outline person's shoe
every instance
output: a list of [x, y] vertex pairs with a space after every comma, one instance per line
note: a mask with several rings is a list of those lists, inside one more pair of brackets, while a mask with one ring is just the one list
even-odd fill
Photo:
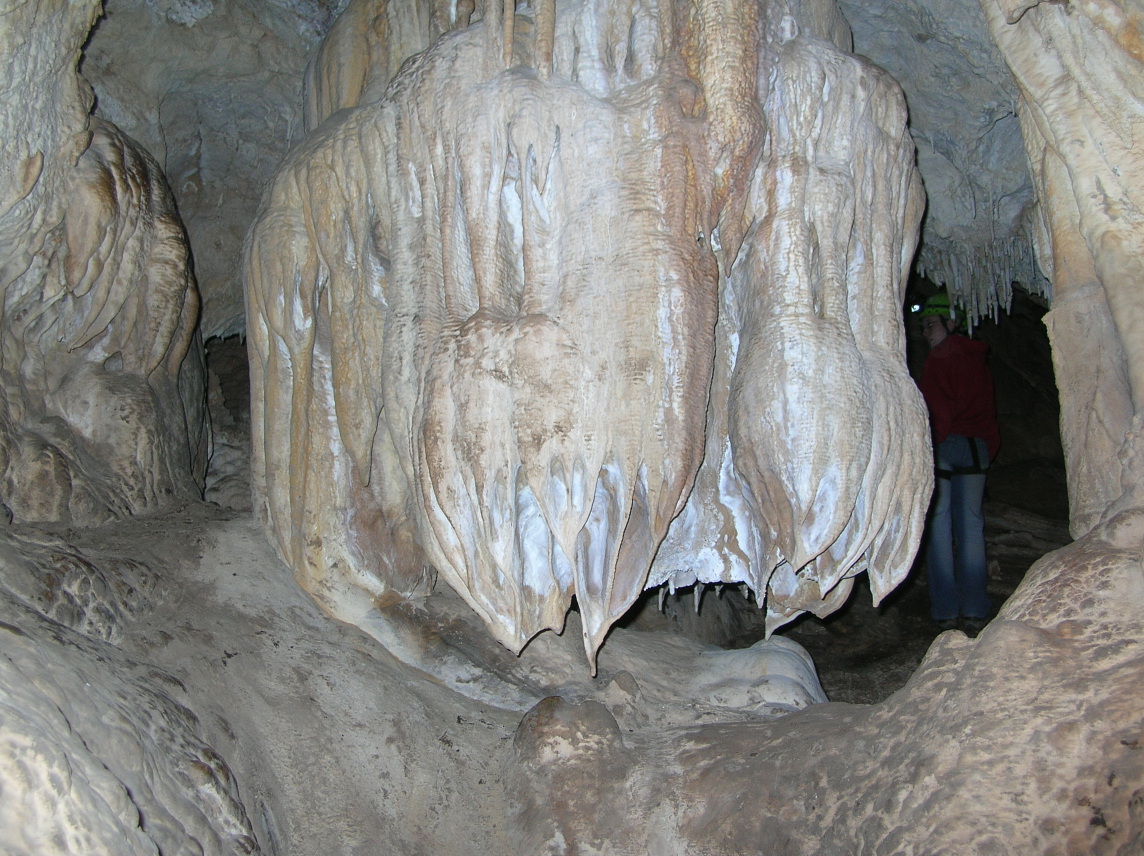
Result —
[[967, 617], [963, 619], [962, 628], [968, 637], [975, 638], [985, 627], [989, 623], [987, 618], [973, 618]]
[[940, 620], [935, 620], [935, 624], [941, 632], [957, 629], [958, 624], [956, 619], [942, 619]]

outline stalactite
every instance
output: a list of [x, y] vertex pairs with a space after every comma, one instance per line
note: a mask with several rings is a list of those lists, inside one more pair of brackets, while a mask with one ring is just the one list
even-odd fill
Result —
[[1017, 284], [1031, 294], [1047, 299], [1052, 297], [1052, 284], [1040, 271], [1032, 241], [1024, 235], [995, 238], [983, 245], [971, 246], [940, 238], [929, 238], [919, 252], [916, 265], [917, 273], [948, 289], [955, 302], [965, 313], [970, 329], [982, 318], [999, 319], [999, 313], [1008, 311], [1011, 305], [1013, 285]]
[[644, 3], [522, 6], [486, 0], [481, 21], [446, 38], [405, 66], [380, 99], [330, 118], [286, 162], [248, 239], [247, 271], [252, 369], [255, 496], [281, 554], [328, 609], [351, 620], [373, 599], [418, 594], [440, 573], [508, 648], [519, 651], [537, 632], [559, 628], [575, 596], [591, 662], [610, 628], [646, 588], [702, 585], [745, 582], [767, 610], [770, 630], [805, 609], [824, 615], [845, 600], [852, 575], [869, 567], [876, 599], [903, 577], [912, 558], [930, 485], [923, 409], [905, 370], [900, 305], [922, 208], [901, 93], [883, 73], [814, 35], [838, 37], [836, 17], [748, 0], [704, 0], [683, 11]]

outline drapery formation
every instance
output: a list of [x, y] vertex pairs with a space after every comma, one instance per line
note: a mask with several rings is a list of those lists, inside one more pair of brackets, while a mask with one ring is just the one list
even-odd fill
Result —
[[[852, 576], [867, 569], [878, 599], [909, 570], [931, 484], [925, 413], [905, 370], [901, 304], [923, 204], [900, 91], [886, 75], [826, 39], [843, 31], [832, 5], [710, 1], [690, 4], [535, 4], [532, 17], [496, 1], [450, 20], [420, 10], [443, 34], [382, 87], [395, 59], [370, 74], [311, 66], [307, 118], [321, 123], [283, 165], [248, 235], [246, 261], [256, 508], [284, 559], [325, 607], [351, 621], [376, 601], [426, 591], [439, 572], [513, 651], [545, 628], [559, 629], [574, 596], [583, 619], [586, 651], [592, 659], [609, 628], [648, 586], [746, 582], [765, 604], [772, 629], [806, 608], [823, 615], [844, 601]], [[318, 59], [336, 65], [378, 46], [399, 11], [377, 2], [347, 11], [370, 30], [333, 29], [358, 47], [326, 44]]]

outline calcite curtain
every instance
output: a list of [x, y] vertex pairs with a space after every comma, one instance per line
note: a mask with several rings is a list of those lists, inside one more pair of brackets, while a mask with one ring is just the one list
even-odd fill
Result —
[[283, 164], [246, 239], [255, 508], [280, 553], [305, 587], [331, 612], [352, 622], [378, 602], [427, 592], [439, 573], [514, 651], [543, 629], [560, 629], [575, 597], [590, 660], [612, 626], [646, 587], [745, 582], [765, 608], [771, 630], [806, 609], [824, 615], [844, 601], [854, 575], [867, 570], [878, 600], [909, 571], [933, 483], [926, 416], [905, 368], [901, 305], [923, 205], [901, 92], [884, 72], [845, 52], [849, 34], [833, 4], [736, 2], [515, 4], [490, 1], [475, 8], [353, 2], [309, 68], [306, 117], [313, 130]]

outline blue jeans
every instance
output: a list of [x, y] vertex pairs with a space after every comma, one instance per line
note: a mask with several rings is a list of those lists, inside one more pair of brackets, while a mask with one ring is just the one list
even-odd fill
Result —
[[[982, 619], [989, 617], [992, 605], [987, 593], [988, 572], [985, 551], [983, 499], [986, 476], [984, 472], [963, 472], [959, 471], [988, 468], [989, 458], [984, 440], [951, 434], [935, 448], [935, 466], [938, 472], [928, 526], [927, 561], [928, 583], [932, 617], [936, 620], [953, 620], [959, 617]], [[975, 463], [972, 444], [977, 446], [977, 459]]]

